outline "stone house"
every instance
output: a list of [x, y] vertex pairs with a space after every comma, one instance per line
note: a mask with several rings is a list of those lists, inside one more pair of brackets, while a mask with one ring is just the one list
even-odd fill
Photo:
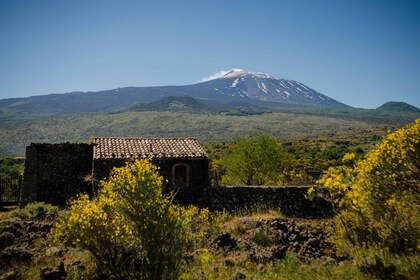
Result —
[[97, 186], [97, 182], [109, 176], [112, 168], [124, 166], [127, 161], [138, 159], [150, 158], [154, 164], [160, 168], [159, 172], [165, 178], [168, 187], [186, 188], [203, 187], [209, 186], [209, 177], [208, 173], [209, 161], [208, 157], [204, 150], [196, 140], [191, 138], [174, 139], [170, 138], [134, 138], [100, 137], [94, 139], [92, 144], [69, 143], [51, 144], [45, 144], [32, 143], [26, 150], [25, 168], [21, 190], [21, 195], [19, 204], [21, 207], [31, 202], [42, 201], [56, 205], [65, 205], [69, 199], [82, 192], [93, 195]]
[[168, 187], [180, 187], [209, 186], [209, 177], [208, 173], [209, 161], [207, 154], [198, 142], [192, 138], [183, 138], [179, 139], [171, 138], [95, 138], [93, 150], [93, 177], [95, 181], [101, 180], [109, 175], [113, 167], [122, 167], [128, 160], [150, 158], [154, 164], [160, 168], [159, 172], [166, 179]]

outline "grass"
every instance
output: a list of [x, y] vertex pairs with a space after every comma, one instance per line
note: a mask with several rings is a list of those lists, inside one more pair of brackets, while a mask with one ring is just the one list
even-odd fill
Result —
[[15, 216], [16, 216], [15, 211], [17, 207], [15, 206], [6, 206], [0, 209], [0, 221], [3, 220], [11, 218]]
[[238, 264], [233, 266], [227, 265], [220, 256], [210, 251], [205, 251], [200, 253], [195, 262], [186, 269], [181, 278], [182, 279], [203, 279], [203, 275], [207, 279], [233, 279], [236, 274], [241, 273], [246, 276], [246, 279], [283, 279], [298, 280], [329, 279], [333, 280], [338, 279], [372, 279], [371, 276], [364, 274], [350, 261], [342, 262], [339, 264], [325, 264], [321, 262], [317, 262], [309, 264], [305, 264], [293, 255], [289, 255], [284, 259], [263, 265], [247, 261]]

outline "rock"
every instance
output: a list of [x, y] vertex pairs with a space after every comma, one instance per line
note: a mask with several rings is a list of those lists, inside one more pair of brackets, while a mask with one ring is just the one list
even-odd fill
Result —
[[315, 248], [319, 248], [320, 242], [321, 241], [317, 238], [313, 238], [309, 239], [306, 243], [306, 245], [309, 247]]
[[297, 235], [293, 233], [293, 235], [292, 233], [289, 237], [289, 240], [292, 242], [297, 242], [299, 239]]
[[0, 254], [0, 264], [6, 264], [8, 265], [12, 263], [26, 262], [30, 262], [32, 258], [32, 254], [28, 252], [25, 248], [21, 247], [7, 247], [7, 248], [3, 250]]
[[45, 267], [41, 268], [41, 279], [46, 280], [55, 280], [62, 279], [64, 280], [66, 278], [67, 274], [64, 268], [64, 263], [60, 261], [60, 265], [56, 268]]
[[34, 232], [38, 232], [39, 230], [38, 224], [34, 223], [30, 223], [27, 228], [27, 232], [30, 233]]
[[12, 245], [14, 242], [15, 237], [13, 233], [8, 231], [4, 231], [4, 232], [0, 234], [0, 250], [1, 250], [7, 247]]
[[274, 260], [273, 252], [271, 250], [260, 247], [258, 248], [254, 248], [256, 249], [252, 252], [250, 252], [248, 256], [250, 260], [256, 263], [266, 263]]
[[18, 232], [19, 231], [18, 227], [17, 227], [14, 225], [11, 225], [4, 227], [3, 232], [7, 232], [5, 231], [13, 233], [15, 236], [18, 235], [19, 235]]
[[74, 261], [68, 266], [75, 269], [82, 269], [82, 270], [86, 268], [85, 265], [84, 266], [80, 260], [76, 260]]
[[0, 224], [14, 224], [22, 221], [22, 219], [18, 217], [14, 217], [0, 221]]
[[231, 259], [225, 259], [224, 262], [226, 266], [230, 266], [231, 267], [235, 266], [235, 264], [233, 260]]
[[232, 250], [236, 248], [237, 246], [237, 242], [235, 238], [231, 236], [231, 234], [227, 232], [222, 232], [216, 237], [213, 243], [215, 244], [217, 248], [221, 248], [225, 250]]
[[19, 279], [17, 272], [15, 270], [11, 270], [13, 271], [10, 271], [1, 275], [0, 278], [0, 280], [15, 280]]
[[273, 257], [276, 259], [283, 259], [286, 255], [288, 247], [286, 246], [277, 246], [272, 249]]
[[55, 256], [61, 256], [63, 252], [62, 251], [60, 248], [54, 246], [49, 248], [45, 251], [45, 255], [48, 257]]
[[254, 244], [254, 243], [247, 240], [246, 239], [238, 238], [237, 241], [237, 243], [239, 250], [246, 251], [247, 251], [251, 250]]
[[233, 274], [233, 279], [236, 280], [242, 279], [246, 279], [246, 275], [240, 272], [235, 272], [234, 276]]

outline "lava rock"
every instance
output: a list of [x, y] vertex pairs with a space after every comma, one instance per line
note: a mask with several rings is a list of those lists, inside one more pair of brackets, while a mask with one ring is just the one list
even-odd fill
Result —
[[61, 256], [63, 252], [62, 251], [60, 248], [54, 246], [52, 247], [51, 247], [46, 250], [45, 254], [47, 257], [56, 256]]
[[234, 276], [233, 274], [233, 279], [235, 280], [246, 279], [246, 275], [240, 272], [235, 272]]
[[7, 247], [7, 248], [3, 250], [0, 254], [0, 264], [10, 265], [11, 263], [30, 262], [32, 258], [32, 254], [28, 252], [25, 248], [21, 247]]
[[13, 244], [14, 242], [15, 237], [13, 233], [8, 231], [4, 231], [4, 232], [0, 234], [0, 250], [1, 250]]
[[231, 234], [227, 232], [222, 232], [216, 237], [213, 243], [214, 243], [217, 248], [221, 248], [225, 250], [232, 250], [236, 248], [237, 246], [237, 242], [235, 238], [231, 236]]
[[60, 261], [60, 265], [56, 268], [46, 267], [41, 268], [41, 279], [44, 280], [57, 280], [62, 279], [64, 280], [66, 278], [67, 274], [64, 267], [64, 263]]

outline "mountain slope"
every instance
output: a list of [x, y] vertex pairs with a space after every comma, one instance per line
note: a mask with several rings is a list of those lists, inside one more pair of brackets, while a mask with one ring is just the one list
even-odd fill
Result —
[[168, 111], [189, 112], [194, 112], [207, 111], [208, 107], [189, 96], [178, 97], [170, 96], [159, 100], [148, 103], [136, 103], [130, 106], [123, 111]]
[[20, 112], [39, 113], [98, 112], [118, 110], [139, 102], [147, 103], [171, 96], [183, 96], [187, 95], [199, 100], [206, 104], [217, 108], [227, 103], [234, 102], [246, 103], [270, 108], [291, 104], [309, 106], [348, 107], [348, 106], [322, 94], [297, 81], [279, 79], [263, 73], [255, 73], [236, 69], [219, 78], [193, 85], [177, 86], [143, 87], [128, 87], [96, 92], [76, 92], [61, 94], [53, 94], [23, 98], [16, 98], [0, 100], [0, 108], [9, 108]]
[[388, 102], [377, 108], [377, 110], [381, 110], [399, 112], [420, 112], [420, 109], [416, 107], [411, 105], [404, 102], [402, 102], [390, 101], [392, 102]]
[[276, 78], [267, 74], [254, 72], [250, 72], [240, 69], [234, 69], [218, 79], [211, 80], [204, 83], [198, 84], [202, 87], [207, 87], [214, 88], [214, 92], [222, 95], [240, 98], [248, 98], [259, 101], [302, 105], [313, 106], [348, 107], [348, 106], [335, 100], [312, 89], [297, 81]]

